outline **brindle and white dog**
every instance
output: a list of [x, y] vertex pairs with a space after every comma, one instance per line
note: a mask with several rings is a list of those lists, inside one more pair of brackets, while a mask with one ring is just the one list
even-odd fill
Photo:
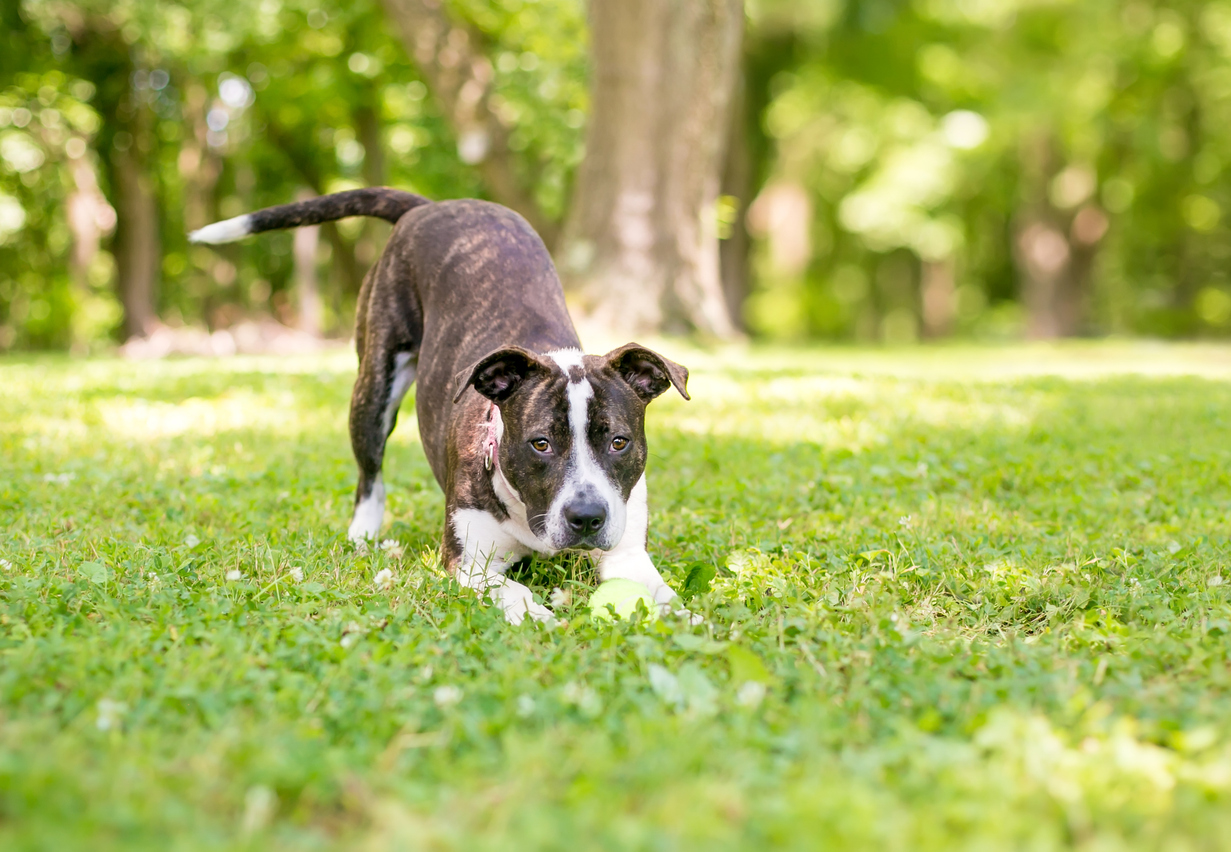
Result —
[[378, 536], [384, 511], [383, 454], [403, 397], [417, 380], [416, 407], [423, 446], [432, 469], [445, 494], [447, 519], [441, 549], [443, 560], [462, 584], [490, 595], [511, 621], [552, 619], [551, 611], [533, 601], [530, 589], [503, 576], [511, 565], [532, 553], [551, 555], [564, 550], [597, 550], [600, 579], [625, 578], [645, 584], [664, 609], [679, 603], [646, 553], [647, 524], [645, 406], [673, 385], [687, 399], [687, 369], [633, 342], [602, 356], [583, 355], [553, 263], [541, 239], [519, 215], [497, 204], [477, 200], [433, 201], [386, 187], [350, 191], [271, 208], [207, 226], [189, 236], [194, 243], [226, 243], [258, 232], [320, 223], [355, 215], [380, 217], [395, 224], [386, 249], [365, 279], [359, 296], [356, 337], [360, 365], [350, 410], [350, 435], [360, 473], [349, 537], [359, 542]]

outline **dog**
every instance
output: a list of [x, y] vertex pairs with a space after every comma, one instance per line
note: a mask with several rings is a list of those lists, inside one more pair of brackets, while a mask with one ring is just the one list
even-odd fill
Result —
[[469, 199], [437, 202], [388, 187], [343, 192], [262, 210], [212, 224], [189, 234], [191, 243], [219, 244], [266, 231], [311, 225], [351, 216], [377, 216], [395, 225], [383, 254], [365, 276], [358, 299], [356, 334], [359, 368], [351, 400], [349, 431], [359, 473], [348, 537], [359, 544], [378, 537], [386, 500], [381, 470], [386, 442], [395, 427], [400, 405], [413, 382], [418, 384], [415, 402], [423, 448], [446, 501], [446, 521], [441, 548], [442, 561], [460, 583], [490, 597], [514, 625], [526, 618], [552, 622], [552, 612], [534, 601], [530, 589], [504, 576], [510, 567], [527, 556], [577, 550], [595, 552], [600, 580], [623, 578], [645, 584], [662, 610], [687, 614], [647, 554], [646, 405], [673, 386], [687, 400], [687, 368], [632, 342], [601, 356], [585, 355], [566, 307], [562, 287], [545, 244], [521, 216], [495, 203]]

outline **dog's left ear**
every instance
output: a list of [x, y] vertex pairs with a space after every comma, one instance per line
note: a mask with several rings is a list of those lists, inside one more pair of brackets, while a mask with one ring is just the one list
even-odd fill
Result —
[[629, 343], [607, 354], [604, 358], [614, 371], [624, 379], [643, 402], [647, 403], [661, 394], [673, 385], [686, 400], [690, 399], [687, 389], [688, 369], [636, 343]]
[[468, 386], [473, 385], [478, 393], [496, 403], [502, 402], [510, 397], [529, 375], [541, 370], [550, 370], [538, 355], [519, 347], [508, 347], [494, 351], [470, 367], [459, 372], [455, 379], [455, 391], [453, 402], [458, 402]]

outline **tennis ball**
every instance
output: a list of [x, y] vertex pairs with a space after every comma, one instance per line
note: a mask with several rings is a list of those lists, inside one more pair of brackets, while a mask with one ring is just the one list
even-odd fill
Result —
[[638, 602], [643, 601], [652, 618], [658, 617], [658, 607], [648, 588], [642, 584], [626, 579], [613, 579], [602, 583], [591, 597], [589, 604], [592, 619], [609, 621], [614, 618], [606, 605], [610, 604], [618, 616], [624, 619], [630, 619], [636, 611]]

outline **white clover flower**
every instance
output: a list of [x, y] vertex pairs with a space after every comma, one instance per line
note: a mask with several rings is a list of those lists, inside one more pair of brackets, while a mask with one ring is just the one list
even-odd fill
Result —
[[602, 700], [598, 693], [588, 685], [569, 682], [561, 688], [561, 697], [565, 702], [574, 706], [585, 715], [591, 717], [597, 716], [602, 710]]
[[237, 568], [229, 570], [225, 576], [226, 581], [237, 581], [242, 579], [242, 572]]
[[343, 635], [340, 642], [341, 647], [348, 649], [354, 646], [362, 636], [362, 627], [356, 622], [351, 621], [343, 629]]
[[123, 716], [127, 711], [127, 704], [106, 698], [98, 700], [96, 707], [99, 715], [95, 724], [100, 731], [107, 731], [120, 726]]
[[434, 690], [433, 697], [434, 703], [439, 707], [443, 709], [453, 706], [460, 702], [463, 697], [463, 692], [461, 688], [453, 685], [443, 685], [438, 687]]
[[257, 785], [249, 789], [245, 796], [245, 807], [241, 824], [241, 835], [248, 836], [266, 827], [275, 815], [277, 804], [277, 796], [273, 790], [263, 785]]
[[550, 592], [549, 602], [552, 607], [566, 607], [571, 601], [571, 592], [557, 587]]
[[303, 582], [304, 578], [303, 568], [299, 567], [293, 567], [289, 573], [290, 578], [297, 583]]
[[396, 558], [402, 558], [404, 549], [402, 544], [396, 540], [392, 539], [386, 539], [380, 543], [380, 549], [385, 552]]
[[158, 574], [154, 572], [150, 572], [147, 576], [147, 581], [149, 585], [153, 585], [159, 583], [159, 578]]
[[762, 702], [766, 694], [766, 689], [765, 685], [757, 681], [747, 681], [741, 685], [736, 695], [736, 703], [743, 707], [752, 708], [758, 707]]
[[196, 535], [189, 534], [184, 538], [184, 543], [187, 547], [192, 548], [200, 544], [200, 540]]
[[393, 573], [390, 569], [386, 568], [380, 571], [374, 576], [373, 581], [375, 586], [387, 591], [393, 588], [394, 581], [394, 577]]
[[13, 565], [9, 560], [0, 558], [0, 569], [7, 570], [5, 571], [13, 570]]

